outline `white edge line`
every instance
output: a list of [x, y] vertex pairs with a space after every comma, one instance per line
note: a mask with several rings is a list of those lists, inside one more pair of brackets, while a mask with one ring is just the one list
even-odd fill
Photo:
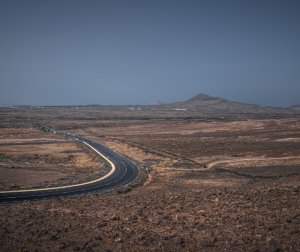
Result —
[[62, 189], [66, 188], [77, 187], [94, 183], [103, 180], [113, 174], [116, 168], [112, 161], [110, 160], [97, 150], [89, 144], [84, 141], [81, 141], [92, 149], [107, 161], [111, 165], [111, 169], [109, 173], [102, 177], [98, 178], [98, 179], [83, 183], [72, 185], [70, 185], [58, 187], [43, 188], [37, 189], [19, 190], [11, 191], [0, 191], [0, 194], [14, 193], [23, 192], [27, 192], [44, 191], [53, 190]]

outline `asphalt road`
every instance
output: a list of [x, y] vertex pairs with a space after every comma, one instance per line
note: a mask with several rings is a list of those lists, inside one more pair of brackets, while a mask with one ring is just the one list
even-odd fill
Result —
[[[106, 175], [98, 179], [84, 183], [73, 185], [49, 188], [39, 189], [0, 192], [0, 202], [10, 202], [26, 200], [32, 200], [66, 196], [86, 193], [104, 191], [114, 189], [125, 185], [131, 182], [138, 174], [138, 167], [134, 163], [123, 156], [98, 143], [86, 138], [77, 136], [70, 136], [73, 138], [84, 143], [105, 159], [110, 163], [112, 170]], [[67, 135], [69, 134], [61, 133], [60, 134]]]

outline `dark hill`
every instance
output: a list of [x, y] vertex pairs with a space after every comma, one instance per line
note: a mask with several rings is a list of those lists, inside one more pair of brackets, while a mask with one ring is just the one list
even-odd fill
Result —
[[300, 104], [298, 104], [290, 106], [291, 110], [292, 109], [300, 110]]
[[261, 117], [268, 116], [286, 116], [290, 115], [299, 114], [299, 111], [295, 109], [255, 105], [256, 104], [249, 104], [232, 101], [218, 97], [211, 96], [206, 94], [201, 93], [185, 101], [173, 103], [168, 105], [173, 108], [179, 110], [179, 109], [184, 110], [186, 114], [190, 113], [199, 115], [216, 117], [223, 116], [238, 116], [244, 117], [249, 115], [250, 117], [255, 116]]

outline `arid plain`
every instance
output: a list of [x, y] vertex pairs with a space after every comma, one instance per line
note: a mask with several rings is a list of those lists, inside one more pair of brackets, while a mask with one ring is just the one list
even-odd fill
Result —
[[299, 196], [300, 178], [300, 122], [299, 111], [263, 110], [257, 112], [250, 107], [234, 113], [226, 109], [213, 114], [200, 112], [197, 108], [199, 100], [207, 102], [208, 97], [198, 97], [193, 101], [183, 105], [139, 107], [133, 106], [33, 108], [25, 107], [1, 109], [0, 148], [0, 172], [1, 190], [48, 187], [75, 183], [101, 176], [109, 170], [109, 166], [94, 153], [78, 143], [60, 136], [41, 131], [38, 125], [42, 124], [87, 137], [104, 144], [112, 149], [125, 155], [138, 164], [140, 171], [138, 178], [129, 186], [104, 193], [96, 193], [77, 196], [0, 205], [0, 251], [233, 251], [300, 251], [300, 200]]

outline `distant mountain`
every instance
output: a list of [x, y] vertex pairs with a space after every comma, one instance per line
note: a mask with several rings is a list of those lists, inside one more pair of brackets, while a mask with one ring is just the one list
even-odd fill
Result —
[[215, 97], [202, 93], [199, 94], [185, 101], [185, 103], [197, 103], [205, 101], [224, 101], [226, 100], [218, 97]]
[[201, 93], [185, 101], [176, 103], [175, 104], [191, 107], [189, 108], [199, 108], [203, 107], [207, 109], [209, 108], [216, 109], [233, 109], [231, 108], [240, 109], [254, 109], [269, 108], [271, 107], [267, 107], [251, 104], [242, 103], [228, 100], [223, 98], [211, 96], [203, 93]]
[[291, 110], [292, 109], [300, 110], [300, 104], [298, 104], [290, 106]]
[[201, 93], [185, 101], [168, 104], [175, 109], [182, 109], [195, 113], [199, 115], [210, 116], [216, 116], [249, 115], [272, 115], [277, 116], [293, 114], [295, 113], [298, 114], [298, 110], [294, 109], [285, 108], [281, 108], [251, 104], [242, 103], [228, 100], [223, 98], [211, 96], [203, 93]]
[[219, 97], [216, 97], [212, 96], [202, 93], [199, 94], [183, 102], [185, 104], [187, 104], [197, 106], [210, 105], [223, 104], [227, 103], [225, 104], [234, 103], [230, 101]]

